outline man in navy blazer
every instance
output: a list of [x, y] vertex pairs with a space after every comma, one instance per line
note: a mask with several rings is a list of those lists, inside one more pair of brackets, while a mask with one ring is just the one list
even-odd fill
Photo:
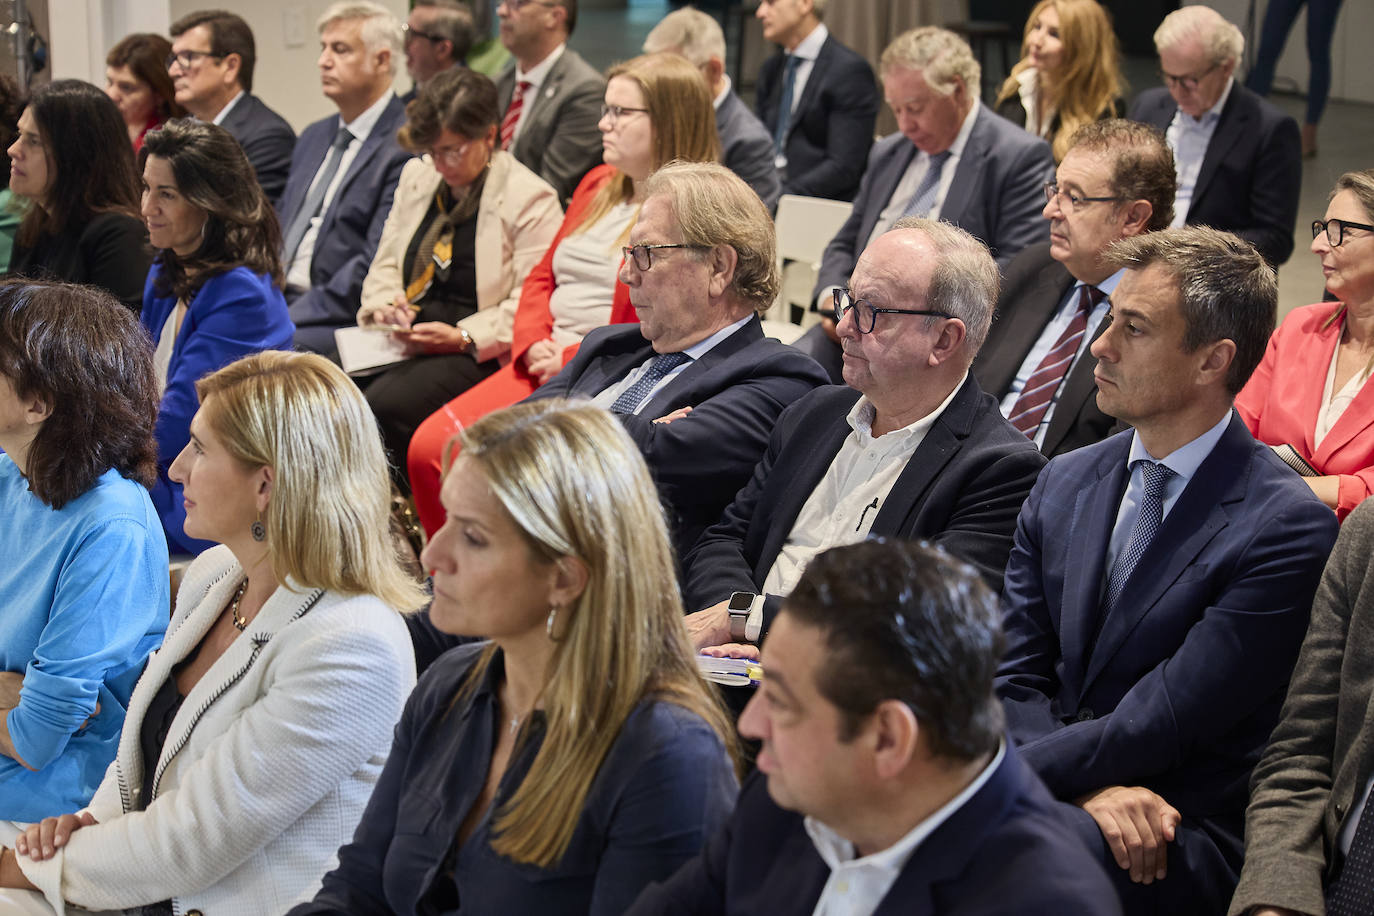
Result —
[[[773, 223], [756, 195], [738, 176], [717, 164], [679, 164], [664, 168], [647, 180], [641, 213], [628, 239], [636, 249], [620, 270], [640, 320], [638, 324], [608, 326], [589, 333], [572, 362], [530, 397], [585, 396], [613, 410], [643, 453], [670, 513], [675, 542], [681, 554], [722, 511], [748, 479], [763, 452], [780, 411], [827, 380], [814, 361], [775, 340], [765, 338], [756, 311], [771, 305], [778, 286]], [[660, 354], [687, 354], [682, 367], [644, 391], [632, 405], [620, 399], [652, 370]]]
[[1311, 599], [1337, 530], [1335, 516], [1291, 470], [1251, 436], [1230, 406], [1261, 357], [1274, 324], [1277, 290], [1274, 274], [1252, 246], [1226, 232], [1191, 227], [1151, 233], [1117, 243], [1111, 258], [1128, 269], [1113, 294], [1111, 326], [1094, 342], [1099, 407], [1135, 429], [1056, 458], [1047, 466], [1023, 507], [1005, 580], [1007, 651], [996, 681], [1011, 732], [1026, 762], [1038, 773], [1107, 863], [1128, 914], [1224, 913], [1239, 872], [1249, 776], [1276, 722], [1307, 622]]
[[401, 45], [400, 24], [380, 5], [368, 15], [343, 18], [336, 11], [354, 11], [367, 4], [335, 5], [320, 18], [321, 50], [319, 65], [324, 93], [338, 108], [338, 113], [311, 124], [301, 133], [279, 209], [284, 241], [283, 261], [290, 314], [296, 328], [297, 347], [329, 355], [335, 354], [334, 330], [354, 324], [362, 286], [390, 209], [399, 174], [411, 154], [398, 145], [395, 134], [405, 120], [404, 107], [390, 88]]
[[763, 652], [764, 681], [739, 720], [741, 735], [761, 741], [757, 773], [745, 785], [731, 819], [699, 855], [665, 882], [648, 886], [628, 912], [635, 915], [864, 913], [899, 916], [1118, 914], [1114, 889], [1044, 787], [1003, 738], [1003, 719], [991, 686], [1001, 647], [996, 596], [969, 566], [926, 544], [870, 541], [832, 549], [815, 559], [792, 592]]
[[764, 39], [782, 46], [759, 70], [755, 90], [757, 114], [773, 140], [775, 164], [782, 178], [782, 193], [849, 201], [859, 186], [874, 132], [879, 100], [871, 66], [859, 55], [835, 40], [821, 21], [828, 0], [762, 0], [755, 14], [762, 22]]
[[718, 523], [705, 532], [684, 561], [683, 588], [689, 614], [688, 628], [698, 646], [759, 641], [810, 558], [823, 549], [877, 535], [930, 539], [979, 570], [990, 584], [999, 587], [1018, 510], [1045, 460], [1028, 439], [1003, 419], [995, 403], [967, 372], [987, 330], [998, 280], [996, 266], [984, 246], [959, 228], [932, 220], [910, 219], [871, 243], [855, 270], [851, 293], [843, 297], [839, 331], [844, 343], [844, 373], [850, 387], [824, 387], [811, 392], [781, 414], [761, 461]]
[[221, 9], [189, 13], [171, 25], [173, 62], [167, 67], [174, 82], [176, 101], [196, 118], [222, 125], [240, 143], [268, 200], [275, 206], [285, 186], [296, 139], [295, 132], [283, 118], [251, 93], [255, 63], [255, 42], [251, 29], [241, 17]]
[[1154, 37], [1166, 86], [1143, 91], [1130, 106], [1129, 117], [1164, 129], [1176, 156], [1179, 184], [1174, 225], [1204, 225], [1233, 232], [1252, 243], [1275, 268], [1287, 261], [1292, 253], [1302, 177], [1300, 132], [1295, 120], [1234, 80], [1233, 73], [1243, 51], [1244, 39], [1239, 29], [1206, 6], [1186, 6], [1165, 17]]
[[775, 211], [782, 185], [775, 165], [772, 139], [762, 124], [734, 92], [725, 64], [725, 41], [722, 28], [715, 18], [697, 9], [686, 7], [668, 14], [646, 37], [643, 47], [645, 53], [678, 53], [701, 71], [711, 92], [715, 109], [717, 131], [722, 149], [721, 162], [753, 188], [771, 212]]

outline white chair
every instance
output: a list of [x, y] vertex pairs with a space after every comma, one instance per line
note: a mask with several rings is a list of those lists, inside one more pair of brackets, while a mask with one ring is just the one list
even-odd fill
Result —
[[800, 311], [799, 326], [805, 328], [819, 321], [819, 316], [810, 309], [811, 293], [816, 281], [824, 249], [850, 215], [852, 203], [784, 194], [779, 201], [775, 219], [778, 255], [782, 274], [782, 281], [779, 296], [765, 316], [776, 321], [794, 322], [794, 312]]

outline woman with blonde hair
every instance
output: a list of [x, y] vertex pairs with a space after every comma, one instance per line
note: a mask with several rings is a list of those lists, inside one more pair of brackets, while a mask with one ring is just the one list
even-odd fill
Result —
[[668, 161], [717, 162], [719, 151], [711, 96], [699, 71], [678, 54], [646, 54], [610, 68], [601, 123], [605, 164], [590, 171], [574, 193], [561, 227], [545, 254], [525, 280], [513, 322], [511, 362], [434, 413], [419, 426], [410, 442], [407, 467], [419, 517], [428, 533], [436, 531], [444, 518], [439, 502], [441, 452], [455, 431], [491, 411], [519, 401], [558, 372], [575, 352], [583, 336], [597, 326], [636, 321], [627, 288], [619, 281], [620, 253], [639, 210], [639, 184]]
[[621, 914], [648, 883], [669, 875], [696, 852], [731, 810], [736, 790], [731, 722], [697, 671], [684, 627], [665, 522], [645, 462], [617, 419], [599, 408], [549, 398], [490, 414], [461, 433], [462, 452], [445, 476], [442, 497], [449, 518], [422, 555], [434, 581], [433, 624], [445, 632], [489, 639], [450, 651], [428, 668], [397, 728], [397, 742], [357, 833], [314, 901], [291, 914], [451, 913]]
[[1000, 89], [995, 105], [997, 113], [1050, 141], [1055, 161], [1061, 161], [1077, 128], [1093, 121], [1122, 116], [1124, 83], [1120, 68], [1120, 51], [1108, 11], [1096, 0], [1040, 0], [1027, 19], [1023, 41], [1023, 54]]
[[134, 688], [116, 756], [87, 809], [35, 824], [16, 841], [17, 858], [0, 861], [0, 885], [38, 888], [60, 913], [66, 901], [94, 910], [142, 908], [144, 913], [278, 914], [310, 895], [359, 820], [390, 749], [393, 728], [414, 682], [413, 651], [400, 613], [420, 606], [423, 592], [405, 573], [386, 533], [389, 507], [386, 464], [376, 426], [360, 393], [339, 368], [317, 355], [268, 351], [239, 360], [199, 381], [200, 409], [191, 423], [191, 441], [170, 469], [184, 489], [187, 534], [220, 542], [193, 562], [185, 574], [166, 639]]

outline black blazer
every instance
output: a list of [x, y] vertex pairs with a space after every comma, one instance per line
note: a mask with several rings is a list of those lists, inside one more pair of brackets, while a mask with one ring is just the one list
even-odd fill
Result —
[[[909, 459], [871, 525], [871, 534], [914, 539], [926, 537], [977, 568], [992, 587], [1000, 589], [1018, 511], [1046, 460], [1031, 442], [1003, 419], [995, 402], [970, 376]], [[705, 532], [685, 560], [684, 593], [689, 611], [709, 607], [737, 591], [759, 591], [801, 511], [852, 430], [845, 418], [860, 396], [855, 389], [829, 385], [811, 393], [783, 412], [752, 478], [726, 510], [721, 521]], [[765, 624], [775, 615], [778, 601], [772, 597], [765, 605]]]
[[[1122, 912], [1110, 883], [1042, 784], [1008, 746], [1005, 756], [986, 783], [918, 845], [873, 916], [1057, 916], [1069, 913], [1085, 916], [1109, 916]], [[758, 772], [744, 785], [732, 817], [701, 853], [665, 882], [649, 885], [628, 912], [629, 916], [754, 915], [804, 916], [813, 912], [830, 872], [805, 830], [802, 814], [781, 809], [768, 795], [766, 777]]]
[[271, 203], [276, 206], [286, 185], [296, 140], [295, 132], [283, 118], [251, 93], [245, 93], [224, 118], [222, 126], [238, 140], [255, 172], [261, 187]]
[[[870, 65], [859, 55], [827, 35], [790, 119], [785, 146], [788, 162], [781, 193], [850, 201], [857, 191], [873, 139], [880, 94]], [[776, 130], [786, 56], [781, 50], [762, 64], [756, 86], [756, 110], [771, 138]]]
[[69, 225], [59, 233], [41, 236], [32, 248], [15, 245], [8, 270], [8, 277], [58, 281], [96, 286], [113, 295], [137, 314], [141, 312], [144, 288], [154, 253], [148, 242], [147, 229], [142, 220], [123, 213], [107, 212], [96, 214], [83, 223]]
[[[1018, 369], [1076, 280], [1065, 267], [1050, 256], [1048, 244], [1039, 244], [1023, 251], [1007, 268], [995, 317], [986, 339], [971, 368], [981, 386], [1000, 402], [1008, 394]], [[1122, 426], [1098, 408], [1093, 373], [1097, 360], [1087, 352], [1071, 366], [1065, 385], [1047, 428], [1041, 451], [1048, 457], [1100, 441]], [[1105, 321], [1092, 331], [1094, 340], [1106, 327]]]
[[[1276, 267], [1286, 262], [1292, 253], [1302, 177], [1300, 133], [1295, 120], [1236, 81], [1221, 112], [1220, 119], [1205, 154], [1186, 222], [1230, 231], [1251, 242], [1270, 263]], [[1142, 92], [1132, 103], [1129, 118], [1167, 130], [1178, 108], [1165, 88], [1159, 87]]]
[[[1026, 112], [1019, 94], [1015, 94], [1003, 100], [995, 106], [995, 113], [1026, 130]], [[1123, 118], [1125, 111], [1125, 103], [1120, 97], [1114, 99], [1109, 107], [1098, 115], [1098, 119]], [[1061, 120], [1057, 111], [1050, 125], [1050, 134], [1046, 141], [1052, 144], [1055, 136], [1061, 128]]]
[[[645, 457], [667, 509], [680, 556], [715, 522], [749, 477], [763, 453], [779, 414], [791, 403], [827, 381], [823, 371], [813, 360], [776, 340], [765, 337], [757, 317], [688, 366], [655, 394], [638, 415], [617, 415]], [[650, 357], [652, 349], [636, 325], [611, 325], [589, 332], [571, 363], [528, 398], [579, 396], [592, 397], [613, 385]], [[666, 424], [653, 423], [655, 419], [687, 406], [694, 408], [688, 416]]]

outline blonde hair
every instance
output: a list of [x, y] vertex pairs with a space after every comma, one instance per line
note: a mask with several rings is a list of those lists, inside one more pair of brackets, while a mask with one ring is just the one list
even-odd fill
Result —
[[1194, 39], [1203, 46], [1211, 63], [1221, 66], [1229, 61], [1239, 62], [1244, 50], [1244, 36], [1236, 26], [1209, 7], [1201, 5], [1184, 6], [1168, 14], [1152, 36], [1157, 51], [1176, 47]]
[[270, 466], [274, 474], [271, 496], [263, 521], [274, 576], [278, 583], [375, 596], [400, 612], [415, 610], [427, 600], [421, 588], [405, 571], [389, 530], [390, 486], [386, 460], [374, 416], [354, 383], [333, 362], [314, 354], [266, 350], [241, 359], [199, 380], [196, 386], [205, 419], [233, 457], [248, 467]]
[[[1020, 95], [1019, 75], [1033, 66], [1028, 53], [1029, 40], [1039, 15], [1052, 6], [1059, 15], [1059, 38], [1062, 49], [1061, 71], [1049, 79], [1047, 74], [1038, 74], [1038, 108], [1042, 111], [1057, 110], [1060, 125], [1050, 139], [1055, 160], [1061, 162], [1070, 147], [1073, 136], [1079, 128], [1112, 113], [1116, 102], [1122, 96], [1124, 83], [1120, 70], [1120, 51], [1109, 13], [1097, 0], [1040, 0], [1027, 19], [1023, 35], [1022, 56], [1000, 88], [995, 105]], [[1038, 125], [1027, 125], [1033, 132]]]
[[722, 28], [715, 18], [689, 5], [665, 16], [651, 31], [645, 39], [643, 47], [645, 53], [676, 53], [685, 58], [696, 67], [704, 67], [713, 57], [725, 62], [726, 44]]
[[[665, 164], [676, 159], [700, 162], [719, 162], [720, 150], [711, 95], [700, 72], [682, 56], [676, 54], [656, 53], [642, 55], [614, 66], [607, 72], [607, 81], [623, 76], [635, 83], [642, 93], [652, 128], [652, 169], [656, 170]], [[596, 194], [574, 231], [585, 231], [618, 204], [630, 201], [635, 195], [634, 179], [619, 170]]]
[[[728, 716], [699, 674], [686, 633], [667, 530], [657, 493], [642, 456], [618, 421], [605, 411], [587, 404], [547, 398], [491, 413], [461, 433], [462, 458], [478, 463], [490, 488], [527, 540], [535, 557], [549, 563], [575, 556], [588, 569], [588, 584], [571, 606], [558, 610], [553, 628], [557, 636], [542, 696], [546, 721], [545, 738], [523, 782], [494, 815], [492, 850], [518, 862], [550, 868], [566, 851], [597, 773], [629, 716], [646, 697], [674, 703], [703, 718], [733, 756], [733, 729]], [[492, 646], [481, 656], [456, 695], [459, 702], [482, 680], [495, 650]]]
[[902, 33], [885, 48], [880, 59], [880, 78], [885, 77], [894, 68], [920, 70], [927, 85], [941, 95], [948, 96], [954, 92], [956, 77], [963, 81], [971, 99], [981, 96], [981, 68], [967, 43], [952, 31], [932, 26], [925, 26]]

